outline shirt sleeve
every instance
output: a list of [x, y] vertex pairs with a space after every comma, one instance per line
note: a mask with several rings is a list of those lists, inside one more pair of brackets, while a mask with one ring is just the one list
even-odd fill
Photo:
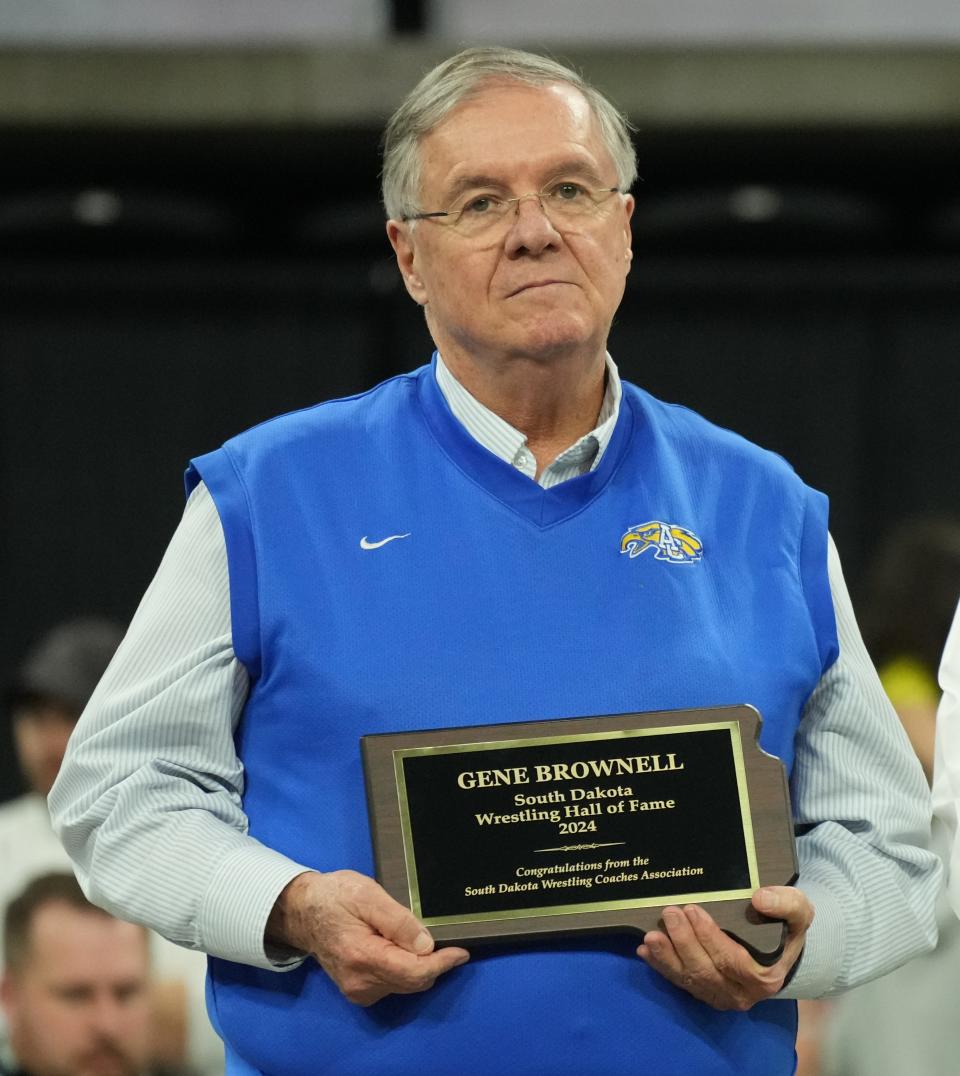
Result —
[[942, 694], [937, 714], [933, 787], [934, 808], [937, 816], [945, 825], [947, 850], [946, 855], [948, 877], [947, 892], [953, 911], [960, 917], [960, 840], [958, 836], [958, 810], [960, 806], [960, 606], [959, 604], [946, 642], [940, 668], [939, 680]]
[[818, 682], [806, 705], [798, 731], [791, 787], [800, 868], [798, 886], [814, 903], [815, 916], [795, 975], [781, 996], [801, 999], [834, 995], [877, 977], [936, 945], [935, 901], [941, 878], [939, 858], [929, 850], [931, 809], [929, 792], [922, 768], [880, 683], [858, 629], [833, 540], [828, 547], [828, 570], [839, 638], [839, 657]]
[[279, 970], [302, 962], [302, 954], [266, 950], [264, 943], [266, 921], [278, 895], [291, 879], [306, 869], [251, 838], [241, 803], [245, 776], [232, 737], [248, 691], [248, 675], [232, 649], [227, 557], [221, 524], [212, 498], [202, 483], [192, 492], [181, 521], [123, 641], [73, 733], [64, 763], [49, 799], [52, 820], [89, 898], [113, 913], [144, 924], [173, 941], [233, 961]]

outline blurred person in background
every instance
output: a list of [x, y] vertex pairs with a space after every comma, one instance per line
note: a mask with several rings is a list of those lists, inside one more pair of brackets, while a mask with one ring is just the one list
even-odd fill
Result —
[[886, 536], [869, 566], [860, 620], [865, 643], [876, 665], [882, 683], [895, 708], [928, 777], [932, 781], [936, 714], [941, 696], [936, 677], [960, 587], [960, 518], [940, 515], [923, 515], [907, 518]]
[[[864, 637], [880, 677], [929, 780], [933, 780], [935, 739], [941, 695], [936, 678], [960, 591], [960, 518], [941, 515], [920, 515], [906, 518], [883, 537], [866, 570], [860, 614]], [[960, 992], [960, 923], [951, 911], [944, 893], [938, 905], [939, 943], [935, 950], [831, 1003], [805, 1002], [800, 1007], [801, 1076], [899, 1076], [907, 1072], [927, 1076], [954, 1076], [960, 1066], [960, 1029], [951, 1034], [954, 1000]], [[946, 859], [949, 853], [949, 834], [935, 819], [931, 844]]]
[[[940, 666], [939, 680], [942, 696], [938, 711], [934, 779], [934, 803], [937, 819], [943, 825], [947, 847], [947, 895], [953, 913], [960, 918], [960, 827], [957, 822], [960, 815], [960, 604], [958, 604]], [[960, 1058], [960, 1047], [955, 1055]]]
[[[123, 626], [102, 617], [81, 617], [57, 625], [28, 652], [6, 693], [6, 708], [11, 720], [16, 757], [29, 791], [0, 806], [0, 907], [14, 897], [30, 880], [51, 871], [73, 870], [69, 859], [52, 829], [45, 799], [59, 771], [70, 736], [79, 717], [109, 663], [123, 635]], [[210, 1075], [223, 1071], [222, 1048], [206, 1017], [204, 997], [205, 961], [198, 954], [180, 948], [155, 935], [151, 937], [158, 975], [151, 992], [153, 1041], [152, 1048], [154, 1057], [174, 1064], [189, 1059], [197, 1070]], [[5, 1033], [0, 1019], [0, 1042]]]
[[46, 798], [59, 771], [70, 736], [82, 710], [107, 667], [123, 635], [122, 626], [104, 618], [88, 617], [69, 621], [55, 627], [28, 652], [7, 691], [6, 710], [11, 721], [16, 758], [28, 789], [24, 794], [0, 806], [0, 903], [5, 903], [32, 878], [47, 871], [69, 869], [69, 863], [51, 827]]
[[88, 902], [72, 874], [54, 873], [37, 877], [5, 908], [3, 936], [6, 961], [0, 981], [0, 1000], [10, 1034], [0, 1057], [0, 1074], [12, 1076], [136, 1076], [147, 1072], [150, 1044], [150, 969], [148, 936], [145, 928], [116, 919]]

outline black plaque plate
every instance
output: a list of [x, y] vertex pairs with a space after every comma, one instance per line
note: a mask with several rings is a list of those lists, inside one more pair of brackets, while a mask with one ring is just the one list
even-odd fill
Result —
[[643, 932], [657, 926], [665, 905], [704, 902], [718, 923], [763, 962], [773, 962], [783, 949], [784, 924], [757, 915], [748, 899], [760, 885], [793, 883], [797, 869], [783, 764], [757, 747], [758, 711], [745, 706], [580, 718], [366, 736], [361, 739], [378, 881], [427, 925], [439, 944], [514, 941], [602, 931]]

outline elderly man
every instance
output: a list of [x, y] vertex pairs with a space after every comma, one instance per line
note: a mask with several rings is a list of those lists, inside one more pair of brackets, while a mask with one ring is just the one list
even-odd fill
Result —
[[146, 1069], [149, 1044], [150, 982], [148, 937], [143, 927], [120, 921], [87, 902], [72, 874], [47, 874], [34, 879], [7, 907], [4, 925], [6, 966], [0, 987], [0, 998], [9, 1026], [16, 1067], [9, 1071], [26, 1076], [135, 1076]]
[[[789, 1073], [794, 1063], [795, 998], [838, 991], [885, 971], [932, 945], [936, 861], [923, 848], [930, 813], [924, 779], [863, 651], [827, 531], [825, 498], [804, 486], [780, 459], [620, 381], [605, 342], [630, 269], [634, 158], [626, 123], [612, 105], [565, 66], [515, 50], [468, 49], [427, 74], [394, 116], [387, 131], [383, 178], [389, 237], [408, 292], [423, 309], [438, 351], [431, 365], [360, 395], [268, 422], [192, 463], [186, 514], [115, 664], [83, 718], [51, 802], [62, 834], [93, 897], [211, 954], [210, 1006], [227, 1044], [228, 1071], [278, 1073]], [[749, 700], [764, 714], [763, 745], [790, 768], [801, 865], [800, 887], [763, 887], [753, 904], [788, 925], [784, 955], [767, 968], [718, 928], [699, 904], [670, 908], [641, 944], [615, 936], [468, 952], [455, 946], [438, 949], [420, 922], [373, 881], [358, 737], [363, 734], [568, 716], [717, 705]], [[624, 557], [622, 540], [643, 520], [659, 537], [652, 554]]]

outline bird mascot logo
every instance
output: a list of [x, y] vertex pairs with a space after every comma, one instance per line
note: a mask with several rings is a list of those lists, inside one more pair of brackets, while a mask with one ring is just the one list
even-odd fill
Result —
[[628, 554], [631, 559], [641, 555], [649, 549], [655, 550], [654, 559], [675, 564], [686, 564], [699, 562], [703, 555], [703, 542], [688, 528], [655, 520], [631, 527], [622, 537], [620, 543], [620, 552]]

